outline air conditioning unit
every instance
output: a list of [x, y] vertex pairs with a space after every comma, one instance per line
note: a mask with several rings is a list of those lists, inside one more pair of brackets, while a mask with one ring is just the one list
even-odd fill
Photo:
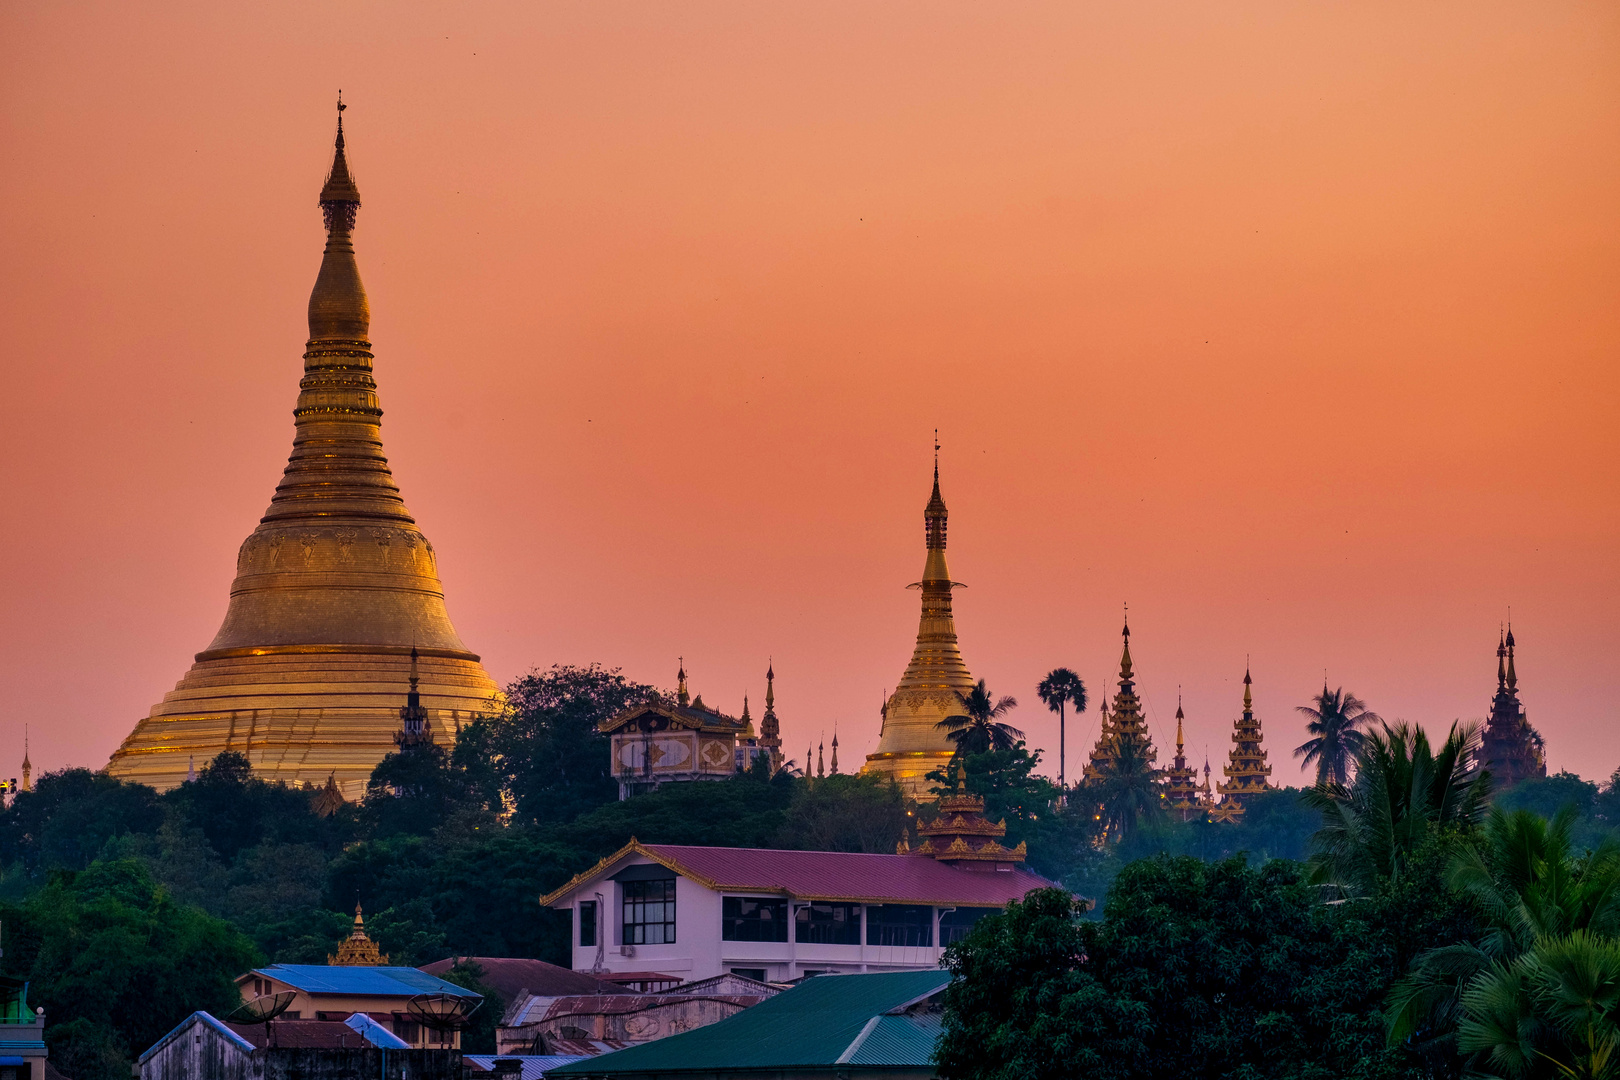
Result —
[[636, 954], [636, 949], [634, 945], [630, 944], [624, 944], [619, 947], [619, 952], [621, 956], [628, 957], [634, 957]]

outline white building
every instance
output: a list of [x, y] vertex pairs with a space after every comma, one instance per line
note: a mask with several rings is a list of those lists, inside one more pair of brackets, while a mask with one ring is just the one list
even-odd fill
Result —
[[980, 819], [972, 827], [974, 843], [927, 845], [926, 852], [894, 855], [630, 844], [542, 900], [541, 905], [572, 912], [573, 967], [577, 970], [619, 974], [652, 973], [685, 982], [730, 973], [764, 981], [788, 981], [812, 974], [909, 970], [937, 967], [945, 946], [963, 935], [976, 919], [1053, 882], [1022, 868], [1023, 851], [1004, 848], [985, 834], [1000, 828]]

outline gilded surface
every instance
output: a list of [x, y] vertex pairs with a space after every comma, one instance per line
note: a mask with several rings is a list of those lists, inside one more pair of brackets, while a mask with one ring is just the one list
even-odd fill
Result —
[[406, 508], [383, 451], [366, 299], [351, 238], [360, 198], [347, 164], [340, 125], [332, 172], [320, 195], [329, 235], [308, 311], [310, 334], [296, 407], [293, 451], [266, 513], [240, 548], [226, 616], [216, 636], [180, 682], [137, 726], [109, 762], [108, 773], [167, 790], [225, 749], [244, 753], [264, 778], [324, 785], [330, 775], [347, 799], [360, 796], [372, 768], [390, 751], [407, 687], [413, 645], [421, 653], [421, 696], [435, 740], [447, 744], [461, 723], [496, 709], [500, 690], [459, 638], [446, 611], [434, 549]]
[[945, 717], [962, 713], [960, 696], [971, 692], [975, 683], [961, 656], [950, 603], [954, 586], [945, 563], [947, 510], [940, 493], [936, 463], [933, 492], [925, 511], [926, 562], [922, 580], [917, 585], [921, 591], [921, 614], [915, 651], [894, 693], [885, 702], [878, 750], [868, 756], [861, 772], [892, 777], [909, 796], [926, 801], [933, 798], [926, 774], [945, 767], [954, 753], [954, 745], [938, 725]]

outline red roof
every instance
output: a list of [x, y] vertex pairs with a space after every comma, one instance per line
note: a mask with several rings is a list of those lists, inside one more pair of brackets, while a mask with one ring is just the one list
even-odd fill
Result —
[[451, 957], [422, 966], [420, 970], [442, 979], [457, 962], [477, 965], [483, 971], [482, 982], [497, 993], [505, 1004], [511, 1004], [523, 990], [543, 996], [623, 993], [623, 989], [616, 984], [536, 959], [488, 957]]
[[629, 854], [640, 853], [710, 888], [730, 892], [774, 893], [802, 899], [831, 901], [1001, 907], [1035, 889], [1054, 886], [1053, 882], [1019, 866], [1008, 870], [964, 870], [926, 856], [641, 844], [636, 841], [541, 902], [554, 903], [584, 881], [605, 871]]

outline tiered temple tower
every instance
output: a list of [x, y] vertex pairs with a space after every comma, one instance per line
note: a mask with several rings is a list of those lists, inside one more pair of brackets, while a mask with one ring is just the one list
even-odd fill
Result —
[[925, 565], [922, 580], [913, 586], [921, 589], [921, 616], [914, 654], [897, 687], [885, 703], [879, 745], [860, 771], [894, 779], [909, 797], [924, 801], [933, 800], [927, 773], [947, 768], [956, 747], [937, 725], [948, 716], [961, 714], [961, 697], [971, 692], [975, 683], [960, 654], [952, 612], [952, 590], [960, 585], [951, 580], [946, 563], [947, 508], [940, 492], [936, 444], [933, 490], [925, 511]]
[[1127, 622], [1122, 631], [1124, 642], [1118, 680], [1119, 689], [1113, 700], [1112, 710], [1104, 714], [1102, 732], [1085, 769], [1085, 778], [1089, 781], [1100, 781], [1110, 773], [1123, 745], [1135, 744], [1142, 758], [1150, 765], [1157, 760], [1157, 753], [1141, 712], [1139, 699], [1134, 691], [1133, 663], [1129, 648], [1130, 631]]
[[782, 768], [783, 762], [782, 745], [779, 720], [774, 709], [774, 664], [768, 662], [765, 710], [761, 718], [758, 744], [767, 751], [770, 757], [772, 775]]
[[1222, 806], [1229, 802], [1233, 804], [1226, 818], [1241, 817], [1245, 798], [1276, 789], [1266, 781], [1273, 769], [1266, 762], [1267, 752], [1260, 748], [1263, 738], [1260, 720], [1254, 716], [1252, 700], [1252, 681], [1247, 668], [1244, 679], [1243, 711], [1241, 718], [1235, 722], [1232, 740], [1234, 744], [1229, 756], [1229, 764], [1222, 768], [1229, 782], [1217, 784], [1217, 789], [1223, 797]]
[[296, 408], [293, 448], [284, 475], [259, 525], [241, 546], [224, 625], [182, 680], [136, 727], [107, 765], [109, 774], [167, 789], [186, 780], [188, 759], [207, 761], [226, 749], [245, 754], [263, 779], [323, 784], [330, 778], [349, 798], [361, 795], [372, 769], [392, 747], [413, 647], [421, 659], [419, 704], [432, 724], [432, 738], [445, 742], [461, 721], [499, 708], [499, 689], [458, 636], [447, 614], [434, 551], [404, 503], [382, 448], [367, 299], [351, 239], [361, 198], [346, 159], [340, 107], [333, 166], [319, 197], [327, 231], [325, 251], [308, 307], [309, 336]]
[[1501, 791], [1527, 778], [1543, 778], [1547, 775], [1542, 737], [1530, 724], [1518, 697], [1515, 658], [1515, 640], [1510, 625], [1504, 637], [1499, 639], [1498, 658], [1498, 687], [1492, 701], [1490, 715], [1483, 733], [1480, 757], [1483, 765], [1491, 773], [1494, 789]]
[[897, 846], [897, 853], [930, 856], [941, 862], [975, 869], [1004, 870], [1026, 860], [1027, 846], [1022, 840], [1015, 848], [1007, 848], [1002, 842], [1007, 832], [1005, 820], [994, 824], [984, 816], [985, 804], [984, 798], [967, 793], [962, 772], [958, 769], [955, 792], [937, 798], [938, 815], [930, 821], [917, 825], [917, 832], [922, 839], [919, 846], [913, 848], [904, 836]]
[[1178, 697], [1176, 747], [1173, 765], [1166, 772], [1166, 780], [1164, 790], [1169, 810], [1180, 815], [1182, 822], [1203, 814], [1204, 809], [1200, 801], [1196, 767], [1188, 766], [1184, 752], [1184, 715], [1181, 703]]

